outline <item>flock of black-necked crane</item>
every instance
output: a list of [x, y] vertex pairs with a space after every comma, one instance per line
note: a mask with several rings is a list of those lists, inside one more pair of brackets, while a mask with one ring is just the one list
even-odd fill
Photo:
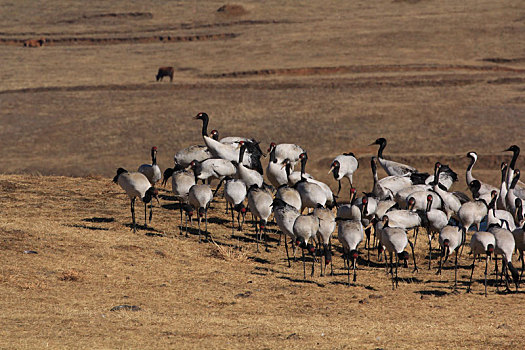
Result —
[[[308, 156], [304, 149], [294, 144], [270, 144], [266, 177], [271, 184], [264, 182], [264, 171], [260, 160], [263, 153], [255, 140], [242, 137], [228, 137], [220, 139], [216, 129], [208, 135], [209, 116], [201, 112], [194, 118], [202, 121], [203, 146], [194, 145], [177, 152], [174, 157], [175, 166], [164, 171], [163, 186], [171, 176], [173, 194], [179, 202], [180, 214], [180, 235], [183, 230], [182, 220], [185, 216], [185, 231], [188, 236], [188, 220], [197, 212], [199, 241], [201, 241], [201, 219], [204, 218], [206, 239], [211, 238], [207, 226], [208, 208], [223, 183], [226, 210], [230, 209], [232, 237], [235, 229], [235, 213], [237, 213], [237, 227], [241, 232], [247, 210], [253, 215], [258, 252], [261, 240], [268, 251], [266, 224], [272, 214], [283, 235], [288, 263], [291, 267], [287, 241], [289, 237], [295, 260], [296, 246], [301, 248], [303, 260], [303, 274], [306, 279], [305, 251], [312, 256], [312, 276], [316, 260], [320, 261], [321, 275], [332, 260], [332, 235], [337, 228], [337, 237], [342, 246], [342, 256], [350, 285], [350, 269], [355, 283], [359, 246], [363, 242], [368, 251], [367, 261], [370, 262], [370, 249], [377, 248], [379, 261], [384, 254], [386, 272], [391, 274], [393, 289], [398, 285], [398, 267], [400, 259], [406, 268], [410, 256], [406, 249], [410, 245], [415, 272], [417, 267], [414, 251], [419, 228], [425, 228], [428, 238], [428, 269], [432, 268], [432, 240], [437, 234], [441, 252], [437, 272], [441, 274], [442, 266], [451, 254], [455, 255], [455, 267], [454, 290], [457, 286], [457, 262], [468, 239], [473, 260], [468, 293], [471, 288], [476, 259], [485, 258], [485, 295], [487, 291], [488, 262], [494, 255], [497, 288], [502, 283], [509, 292], [511, 283], [518, 289], [525, 265], [523, 257], [525, 246], [524, 222], [522, 201], [525, 197], [525, 185], [519, 181], [520, 172], [515, 167], [520, 150], [516, 144], [508, 148], [513, 154], [510, 164], [501, 163], [501, 184], [498, 188], [473, 177], [472, 169], [477, 160], [475, 151], [467, 154], [471, 161], [466, 171], [466, 180], [474, 201], [461, 192], [449, 192], [450, 187], [457, 179], [457, 174], [447, 166], [436, 162], [433, 175], [423, 173], [408, 165], [385, 159], [382, 154], [388, 142], [382, 137], [373, 142], [379, 146], [377, 157], [372, 157], [370, 163], [374, 182], [372, 190], [358, 199], [351, 175], [358, 169], [358, 161], [352, 153], [341, 154], [332, 161], [329, 172], [340, 185], [335, 196], [329, 186], [305, 172]], [[147, 219], [147, 204], [159, 195], [154, 186], [163, 178], [156, 160], [157, 148], [151, 149], [152, 163], [141, 165], [136, 173], [119, 168], [113, 181], [123, 188], [131, 200], [131, 211], [134, 231], [136, 232], [135, 201], [138, 197], [144, 204], [146, 226]], [[341, 180], [346, 177], [351, 185], [349, 204], [338, 204], [336, 200], [341, 189]], [[522, 262], [521, 275], [512, 263], [513, 254], [517, 251]], [[377, 162], [389, 176], [378, 179]], [[209, 185], [211, 178], [221, 180], [214, 192]], [[294, 166], [299, 162], [301, 171], [294, 171]], [[406, 232], [412, 229], [415, 235], [409, 237]], [[149, 221], [152, 217], [152, 205], [150, 205]], [[497, 271], [500, 256], [501, 270]]]

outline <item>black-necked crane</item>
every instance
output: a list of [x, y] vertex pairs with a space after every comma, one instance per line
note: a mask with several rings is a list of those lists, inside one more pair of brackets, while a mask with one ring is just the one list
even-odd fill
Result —
[[506, 181], [507, 184], [510, 184], [513, 178], [516, 162], [519, 156], [520, 152], [520, 147], [516, 145], [512, 145], [507, 149], [503, 151], [505, 152], [509, 151], [513, 153], [509, 166]]
[[[460, 208], [462, 204], [468, 200], [469, 198], [459, 197], [454, 193], [448, 192], [446, 188], [438, 181], [434, 181], [433, 191], [441, 198], [443, 205], [443, 209], [446, 213], [449, 220], [452, 215], [456, 215]], [[440, 162], [436, 162], [434, 174], [439, 180], [439, 175], [441, 171], [442, 166]]]
[[[413, 246], [407, 236], [406, 230], [398, 227], [389, 227], [389, 219], [386, 215], [382, 217], [383, 226], [379, 233], [381, 233], [380, 240], [381, 243], [389, 253], [392, 279], [392, 289], [395, 289], [398, 285], [398, 271], [399, 259], [404, 260], [406, 266], [409, 255], [404, 251], [407, 245], [410, 244], [414, 261], [415, 270], [417, 270]], [[393, 264], [393, 255], [396, 254], [396, 260], [395, 277], [394, 279]]]
[[162, 174], [160, 168], [157, 163], [157, 146], [156, 148], [155, 146], [151, 148], [151, 152], [152, 164], [143, 164], [138, 168], [138, 172], [140, 172], [144, 174], [148, 179], [151, 185], [154, 186], [157, 182], [161, 180], [162, 176]]
[[310, 240], [314, 241], [317, 233], [319, 229], [319, 218], [311, 214], [306, 215], [301, 215], [297, 217], [294, 223], [293, 227], [293, 231], [296, 238], [296, 245], [302, 249], [303, 269], [303, 275], [306, 280], [306, 273], [304, 249], [307, 249], [312, 256], [313, 260], [312, 264], [311, 277], [314, 273], [315, 259], [315, 246], [309, 242]]
[[[133, 229], [134, 233], [136, 233], [135, 206], [135, 201], [137, 197], [144, 203], [145, 222], [144, 226], [147, 227], [147, 204], [151, 202], [152, 198], [156, 198], [158, 202], [158, 191], [152, 186], [147, 178], [144, 174], [137, 172], [129, 172], [123, 168], [119, 168], [116, 175], [113, 179], [113, 182], [119, 184], [123, 188], [130, 199], [131, 203], [131, 209]], [[150, 205], [150, 215], [149, 219], [151, 222], [152, 214], [152, 208]]]
[[243, 162], [244, 157], [246, 148], [246, 144], [242, 141], [240, 141], [240, 151], [238, 157], [238, 162], [234, 163], [237, 169], [236, 177], [240, 179], [245, 182], [248, 189], [253, 185], [255, 185], [260, 189], [263, 185], [264, 180], [262, 174], [255, 170], [247, 167], [245, 165]]
[[193, 160], [202, 161], [213, 157], [211, 153], [206, 146], [200, 145], [193, 145], [188, 147], [177, 152], [174, 156], [174, 160], [175, 166], [178, 165], [182, 166], [184, 168], [188, 167]]
[[498, 287], [497, 278], [498, 269], [497, 266], [497, 255], [502, 255], [502, 263], [501, 278], [505, 275], [506, 290], [510, 292], [509, 283], [509, 275], [508, 270], [510, 270], [517, 292], [519, 285], [519, 273], [512, 263], [512, 257], [515, 247], [515, 241], [512, 232], [507, 229], [500, 227], [497, 225], [490, 225], [488, 231], [494, 235], [496, 244], [494, 252], [495, 256], [496, 272], [496, 284]]
[[487, 214], [488, 210], [488, 203], [483, 199], [476, 199], [476, 200], [464, 203], [460, 208], [458, 212], [458, 217], [459, 217], [463, 233], [463, 244], [465, 244], [466, 238], [466, 233], [472, 225], [476, 226], [477, 231], [479, 231], [481, 222]]
[[[331, 238], [334, 231], [336, 227], [335, 215], [333, 214], [332, 210], [319, 205], [319, 206], [314, 209], [313, 214], [315, 216], [319, 219], [319, 228], [316, 235], [317, 241], [322, 248], [321, 252], [324, 257], [324, 267], [326, 270], [326, 265], [330, 264], [332, 260], [331, 245]], [[320, 259], [321, 271], [321, 276], [323, 276], [323, 266], [322, 259]], [[333, 267], [332, 269], [332, 275], [333, 273]]]
[[383, 158], [383, 152], [387, 144], [386, 138], [379, 138], [370, 145], [379, 145], [378, 153], [377, 158], [380, 164], [389, 176], [395, 175], [396, 176], [409, 176], [414, 173], [418, 173], [417, 169], [408, 165], [393, 161], [389, 160]]
[[289, 267], [291, 267], [290, 260], [289, 251], [288, 253], [287, 237], [291, 238], [290, 239], [293, 251], [294, 258], [295, 260], [295, 241], [296, 237], [293, 231], [293, 226], [297, 218], [300, 214], [298, 209], [290, 205], [286, 202], [279, 198], [275, 198], [272, 203], [272, 207], [276, 223], [280, 229], [285, 235], [284, 241], [288, 264]]
[[301, 147], [295, 144], [284, 143], [282, 144], [278, 144], [271, 142], [267, 152], [272, 152], [273, 151], [278, 162], [281, 163], [288, 159], [293, 169], [295, 165], [300, 159], [300, 155], [306, 151]]
[[357, 170], [359, 165], [357, 159], [354, 154], [350, 152], [351, 153], [344, 153], [335, 157], [331, 164], [331, 167], [328, 173], [332, 173], [336, 181], [338, 181], [338, 188], [337, 195], [339, 195], [341, 188], [341, 180], [346, 177], [349, 181], [351, 187], [353, 187], [353, 183], [352, 179], [353, 173]]
[[[522, 226], [518, 228], [517, 228], [512, 232], [514, 237], [515, 243], [515, 247], [519, 254], [522, 264], [522, 270], [520, 276], [520, 280], [523, 276], [523, 275], [525, 268], [525, 263], [524, 256], [523, 252], [525, 251], [525, 224], [522, 224]], [[520, 201], [520, 205], [519, 205], [517, 210], [520, 210], [520, 213], [523, 218], [521, 200]]]
[[[449, 190], [453, 184], [453, 183], [458, 181], [458, 175], [447, 165], [442, 164], [441, 166], [441, 170], [439, 176], [439, 183], [443, 185], [447, 190]], [[429, 185], [433, 183], [434, 183], [434, 175], [429, 175], [425, 180], [425, 184]]]
[[425, 222], [429, 243], [429, 263], [428, 267], [430, 271], [431, 266], [432, 252], [432, 240], [434, 232], [441, 232], [447, 225], [449, 220], [445, 212], [441, 210], [437, 209], [432, 209], [433, 197], [432, 195], [427, 195], [427, 206], [425, 212], [426, 218]]
[[513, 231], [516, 227], [516, 226], [513, 214], [505, 210], [497, 210], [496, 207], [497, 191], [492, 191], [491, 195], [492, 199], [489, 205], [489, 208], [487, 216], [487, 225], [489, 226], [492, 224], [502, 227], [506, 227], [508, 230]]
[[251, 151], [258, 148], [258, 146], [249, 142], [241, 140], [232, 144], [224, 143], [216, 140], [212, 137], [208, 136], [207, 131], [209, 120], [209, 116], [205, 113], [200, 112], [194, 119], [202, 120], [202, 136], [206, 145], [211, 153], [214, 157], [228, 160], [233, 162], [238, 160], [239, 156], [239, 144], [243, 143], [250, 146], [248, 149], [247, 155], [243, 160], [243, 164], [251, 169], [256, 169], [262, 176], [263, 170], [260, 161], [260, 157], [261, 155], [260, 150], [253, 152]]
[[272, 197], [265, 189], [259, 188], [257, 184], [252, 184], [248, 189], [248, 195], [247, 193], [248, 202], [248, 206], [252, 214], [257, 218], [259, 218], [259, 226], [255, 223], [256, 234], [257, 248], [257, 252], [259, 252], [259, 246], [260, 236], [264, 235], [265, 246], [265, 250], [269, 252], [267, 241], [267, 236], [266, 229], [267, 221], [272, 212], [272, 208], [271, 206], [273, 201]]
[[488, 195], [483, 198], [487, 201], [490, 201], [490, 194], [493, 190], [497, 190], [497, 188], [487, 183], [482, 182], [476, 179], [472, 174], [472, 170], [474, 166], [478, 159], [478, 156], [476, 152], [468, 152], [467, 157], [471, 160], [466, 170], [466, 181], [467, 185], [471, 190], [473, 195], [475, 193], [471, 187], [471, 183], [474, 181], [479, 181], [479, 187], [476, 192], [477, 192], [479, 196]]
[[188, 193], [188, 201], [191, 206], [197, 210], [198, 222], [199, 242], [201, 242], [201, 230], [200, 226], [202, 215], [205, 219], [205, 232], [207, 240], [209, 240], [209, 233], [207, 227], [208, 222], [207, 217], [207, 212], [210, 204], [213, 198], [213, 194], [209, 185], [205, 184], [197, 184], [198, 179], [197, 174], [194, 174], [195, 185], [191, 186]]
[[506, 198], [508, 190], [507, 182], [507, 173], [509, 169], [507, 163], [503, 162], [501, 164], [501, 177], [500, 188], [498, 192], [498, 197], [496, 203], [496, 208], [504, 210], [507, 210], [506, 203]]
[[302, 153], [300, 159], [301, 157], [301, 179], [293, 186], [299, 193], [301, 197], [302, 207], [301, 212], [306, 208], [315, 208], [319, 205], [325, 206], [327, 199], [326, 194], [321, 187], [317, 184], [309, 182], [307, 178], [304, 177], [305, 170], [307, 159], [308, 159], [306, 153]]
[[363, 239], [363, 227], [360, 220], [353, 220], [338, 218], [337, 221], [339, 222], [338, 229], [338, 239], [343, 247], [343, 256], [344, 265], [347, 270], [347, 282], [350, 286], [350, 261], [352, 261], [353, 267], [353, 282], [356, 282], [356, 269], [358, 254], [358, 247]]
[[[169, 168], [164, 171], [163, 186], [165, 185], [170, 177], [172, 178], [172, 191], [175, 197], [179, 201], [180, 219], [180, 234], [182, 234], [182, 228], [183, 212], [186, 212], [187, 216], [190, 216], [190, 223], [191, 221], [191, 215], [193, 211], [189, 209], [188, 204], [189, 205], [188, 197], [189, 191], [192, 186], [196, 184], [195, 180], [195, 176], [192, 172], [185, 170], [180, 164], [176, 164], [174, 168]], [[186, 238], [188, 235], [187, 225], [186, 226]], [[187, 223], [187, 217], [185, 222]]]
[[[514, 172], [514, 176], [506, 195], [505, 199], [506, 205], [507, 210], [513, 214], [515, 214], [516, 210], [516, 200], [518, 199], [522, 199], [516, 194], [520, 194], [515, 188], [520, 176], [520, 170], [515, 168]], [[516, 224], [518, 224], [519, 223], [515, 220]]]
[[491, 255], [494, 251], [496, 243], [494, 235], [489, 232], [479, 231], [475, 232], [471, 238], [470, 243], [471, 251], [473, 255], [473, 260], [469, 286], [468, 286], [467, 290], [468, 294], [471, 290], [473, 273], [474, 271], [476, 258], [480, 255], [485, 254], [485, 284], [485, 295], [487, 295], [487, 284], [488, 264], [488, 260]]
[[455, 290], [457, 286], [457, 275], [458, 253], [459, 249], [462, 245], [463, 234], [461, 227], [447, 225], [442, 228], [439, 235], [439, 243], [441, 248], [441, 252], [440, 257], [439, 266], [438, 270], [436, 274], [441, 274], [443, 260], [443, 256], [445, 264], [451, 252], [455, 252], [455, 263], [454, 268], [455, 272], [454, 287]]
[[301, 210], [302, 204], [301, 197], [298, 191], [294, 188], [287, 185], [280, 185], [282, 186], [278, 187], [276, 192], [275, 197], [281, 199], [288, 204], [295, 208], [299, 211]]
[[224, 195], [226, 202], [226, 206], [230, 205], [231, 209], [232, 229], [232, 238], [234, 235], [234, 211], [238, 212], [237, 220], [238, 222], [238, 230], [241, 231], [242, 229], [242, 225], [240, 220], [240, 216], [242, 216], [242, 221], [244, 222], [246, 212], [246, 208], [243, 202], [247, 195], [247, 191], [246, 184], [242, 180], [236, 179], [226, 178], [225, 186], [224, 191]]
[[372, 192], [374, 196], [381, 200], [390, 199], [394, 199], [395, 194], [401, 190], [413, 184], [409, 176], [388, 176], [382, 179], [378, 179], [377, 170], [376, 158], [372, 156], [371, 161], [371, 168], [373, 176], [374, 182]]
[[275, 188], [279, 188], [280, 186], [288, 184], [288, 179], [286, 169], [284, 169], [281, 161], [280, 163], [276, 157], [275, 150], [276, 149], [273, 142], [269, 150], [269, 156], [270, 158], [266, 170], [266, 176], [270, 182]]
[[216, 188], [214, 192], [214, 196], [216, 195], [221, 186], [223, 182], [225, 177], [232, 177], [236, 174], [237, 170], [235, 166], [231, 161], [224, 159], [216, 158], [208, 159], [202, 162], [195, 160], [190, 163], [190, 167], [192, 168], [198, 179], [204, 181], [208, 180], [208, 184], [211, 178], [219, 179], [219, 183]]

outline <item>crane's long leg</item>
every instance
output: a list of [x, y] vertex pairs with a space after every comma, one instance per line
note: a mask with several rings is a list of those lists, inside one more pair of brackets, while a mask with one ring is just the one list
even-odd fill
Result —
[[[485, 261], [486, 259], [485, 273], [484, 275], [485, 279], [484, 284], [485, 292], [485, 296], [487, 296], [487, 280], [488, 264], [488, 255], [487, 254]], [[472, 280], [472, 275], [471, 278]]]
[[395, 285], [397, 289], [398, 286], [398, 269], [399, 261], [399, 257], [396, 253], [396, 260], [395, 277]]
[[261, 230], [262, 233], [264, 238], [265, 246], [265, 251], [268, 252], [270, 251], [268, 245], [268, 238], [267, 227], [266, 229], [267, 223], [265, 219], [263, 222], [264, 225], [263, 228], [264, 231]]
[[525, 260], [523, 260], [523, 250], [520, 250], [521, 264], [521, 268], [520, 279], [523, 278], [523, 270], [525, 270]]
[[133, 229], [134, 233], [136, 233], [136, 229], [135, 212], [135, 198], [131, 199], [131, 209], [132, 219]]
[[288, 249], [287, 240], [287, 236], [285, 235], [284, 239], [286, 254], [287, 255], [288, 267], [291, 267], [290, 258]]
[[455, 274], [454, 289], [458, 288], [457, 287], [457, 274], [458, 258], [458, 252], [459, 248], [456, 248], [455, 253]]
[[303, 266], [303, 277], [306, 281], [306, 274], [305, 259], [304, 248], [300, 249], [302, 250], [302, 254]]
[[432, 252], [432, 237], [430, 233], [430, 230], [428, 229], [429, 231], [428, 235], [429, 249], [429, 259], [428, 270], [432, 269], [431, 268]]
[[496, 288], [498, 292], [499, 290], [498, 273], [498, 265], [497, 256], [498, 255], [494, 254], [495, 266], [496, 282]]
[[201, 217], [199, 211], [198, 214], [198, 227], [199, 239], [199, 243], [201, 243], [201, 227], [200, 229]]
[[366, 228], [365, 230], [366, 238], [366, 243], [368, 251], [367, 254], [368, 265], [370, 265], [370, 248], [371, 250], [370, 243], [370, 238], [371, 232], [370, 228]]
[[436, 275], [440, 275], [441, 274], [442, 266], [443, 254], [444, 256], [445, 252], [442, 246], [441, 249], [439, 265], [438, 272], [437, 270]]
[[345, 253], [346, 264], [347, 268], [347, 285], [350, 286], [350, 262], [349, 253]]
[[[233, 239], [234, 233], [234, 212], [233, 207], [231, 211], [232, 227], [232, 231], [231, 235]], [[227, 209], [229, 205], [227, 201], [226, 204]]]
[[145, 213], [144, 220], [145, 220], [144, 223], [144, 227], [148, 228], [147, 227], [147, 203], [144, 203], [144, 215]]
[[[473, 259], [472, 266], [472, 267], [470, 279], [469, 285], [466, 292], [469, 293], [470, 293], [471, 289], [473, 274], [475, 266], [476, 255], [475, 257], [475, 254]], [[485, 268], [485, 278], [486, 276], [486, 272], [487, 270]], [[486, 282], [486, 278], [485, 281]], [[486, 287], [486, 283], [485, 284]], [[487, 268], [487, 265], [486, 266]]]
[[395, 290], [394, 272], [393, 269], [393, 259], [392, 252], [390, 252], [390, 271], [392, 282], [392, 290]]
[[[218, 185], [213, 194], [213, 197], [216, 197], [217, 193], [219, 190], [221, 186], [224, 181], [224, 177], [223, 179], [221, 179]], [[228, 206], [227, 209], [225, 210], [228, 210]]]
[[412, 252], [413, 260], [414, 264], [414, 268], [413, 272], [419, 271], [418, 270], [415, 257], [414, 248], [414, 243], [413, 245], [409, 239], [408, 242], [411, 248]]
[[207, 212], [208, 208], [206, 206], [204, 213], [205, 211], [205, 228], [206, 238], [208, 242], [209, 240], [209, 235], [210, 237], [207, 227], [207, 223], [208, 225], [207, 218]]
[[356, 259], [353, 259], [353, 282], [356, 282], [356, 266], [357, 262]]
[[312, 278], [314, 275], [315, 259], [315, 253], [316, 252], [312, 253], [312, 257], [313, 259], [312, 261], [311, 276]]
[[[179, 225], [180, 231], [180, 235], [182, 235], [182, 230], [183, 212], [183, 206], [182, 201], [183, 200], [179, 199], [179, 203], [180, 219], [180, 227]], [[187, 216], [186, 218], [186, 228], [187, 226]], [[187, 229], [186, 232], [187, 234]]]

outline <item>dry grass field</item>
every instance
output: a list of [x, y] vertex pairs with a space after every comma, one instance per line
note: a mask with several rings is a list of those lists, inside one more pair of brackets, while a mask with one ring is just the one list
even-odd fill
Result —
[[[226, 2], [216, 1], [0, 1], [0, 208], [0, 348], [258, 348], [337, 348], [523, 348], [524, 294], [497, 294], [491, 274], [488, 297], [483, 296], [482, 267], [476, 269], [472, 294], [465, 294], [471, 260], [465, 253], [460, 260], [458, 291], [452, 291], [453, 270], [449, 264], [441, 277], [426, 269], [426, 237], [419, 240], [416, 255], [421, 266], [418, 274], [402, 268], [400, 287], [395, 292], [373, 252], [371, 267], [366, 264], [366, 251], [362, 248], [357, 283], [347, 287], [338, 245], [334, 259], [334, 276], [303, 278], [300, 261], [288, 268], [276, 234], [272, 234], [270, 253], [255, 253], [253, 229], [249, 225], [232, 240], [223, 198], [217, 198], [210, 213], [210, 230], [216, 243], [199, 244], [194, 224], [189, 239], [179, 235], [177, 211], [168, 189], [162, 189], [151, 226], [132, 234], [128, 200], [121, 188], [110, 181], [118, 167], [132, 169], [149, 160], [149, 149], [155, 144], [161, 168], [171, 167], [176, 150], [202, 142], [199, 122], [191, 118], [203, 110], [210, 115], [210, 129], [218, 129], [222, 136], [245, 135], [261, 140], [264, 150], [270, 141], [300, 143], [309, 153], [308, 171], [336, 188], [336, 183], [326, 174], [332, 157], [352, 150], [362, 161], [354, 179], [359, 191], [371, 189], [369, 159], [378, 149], [368, 145], [380, 136], [389, 139], [384, 155], [430, 172], [436, 159], [451, 166], [461, 177], [453, 189], [465, 191], [466, 152], [475, 150], [481, 157], [474, 171], [479, 178], [497, 185], [499, 163], [510, 158], [503, 150], [512, 144], [524, 145], [525, 131], [525, 4], [518, 0], [491, 1], [413, 0], [347, 1], [238, 1], [217, 12]], [[174, 81], [154, 82], [158, 66], [175, 66]], [[24, 47], [24, 40], [45, 38], [44, 47]], [[139, 311], [110, 311], [115, 305], [138, 305]]]

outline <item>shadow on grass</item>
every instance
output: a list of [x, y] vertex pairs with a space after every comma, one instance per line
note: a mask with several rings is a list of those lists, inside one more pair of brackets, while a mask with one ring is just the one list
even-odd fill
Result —
[[286, 276], [280, 276], [276, 278], [283, 279], [284, 279], [292, 282], [310, 284], [315, 284], [320, 287], [325, 287], [325, 284], [317, 282], [312, 280], [304, 279], [298, 279]]
[[94, 217], [90, 218], [86, 218], [81, 220], [85, 222], [100, 223], [110, 223], [115, 222], [115, 219], [111, 217], [110, 218], [98, 217]]

